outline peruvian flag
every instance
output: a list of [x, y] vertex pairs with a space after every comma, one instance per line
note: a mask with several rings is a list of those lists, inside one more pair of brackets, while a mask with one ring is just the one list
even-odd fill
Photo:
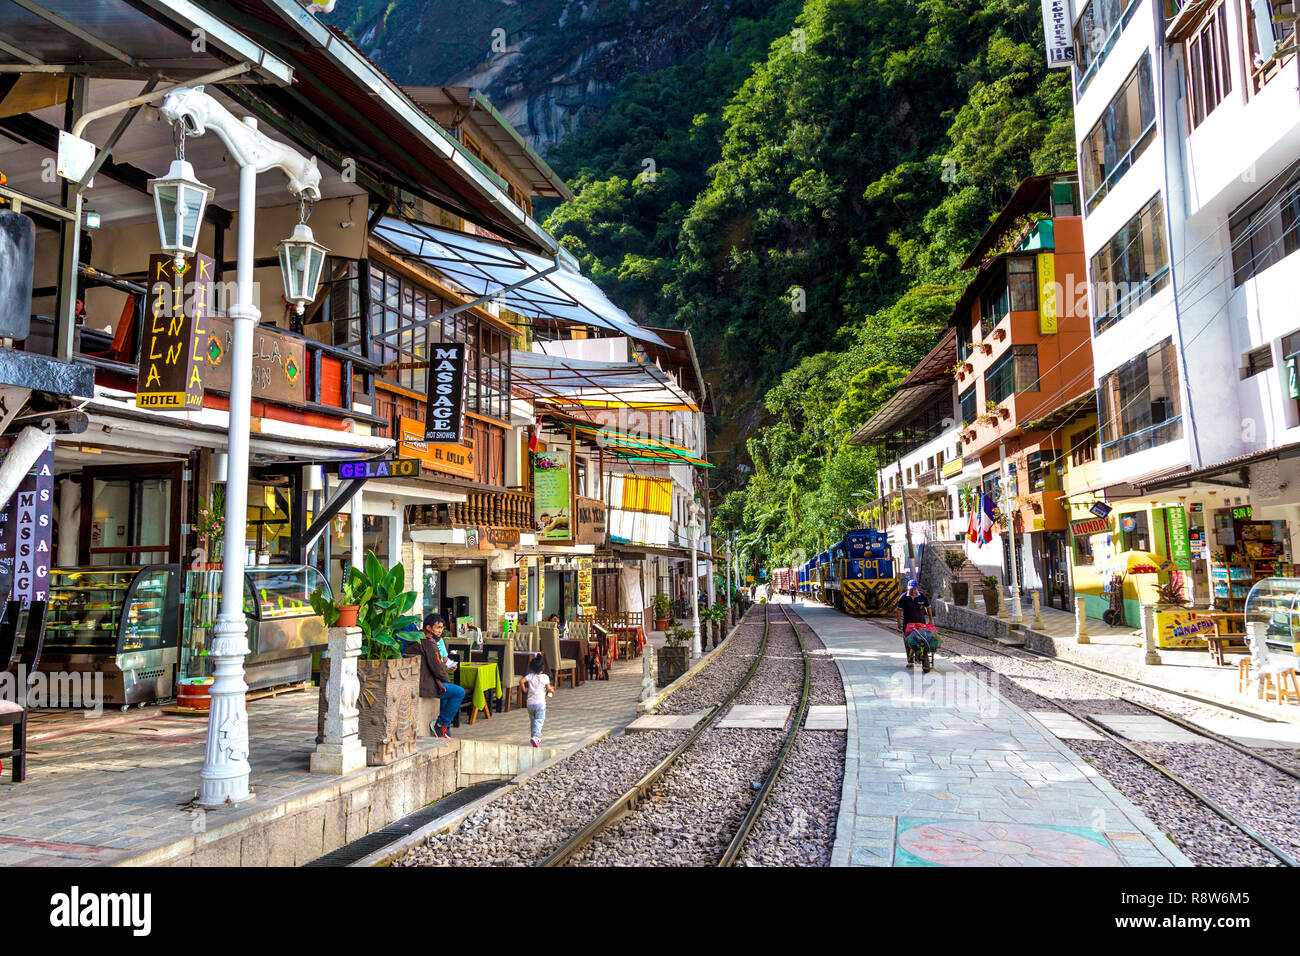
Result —
[[975, 542], [977, 538], [979, 522], [979, 518], [981, 498], [981, 492], [976, 490], [973, 495], [973, 500], [969, 515], [968, 527], [966, 533], [966, 539], [971, 542]]
[[992, 497], [985, 494], [980, 494], [980, 504], [977, 514], [978, 522], [977, 526], [976, 539], [979, 545], [987, 544], [992, 541], [993, 535], [995, 505]]
[[537, 418], [530, 429], [529, 446], [529, 451], [534, 453], [538, 452], [539, 442], [540, 418]]

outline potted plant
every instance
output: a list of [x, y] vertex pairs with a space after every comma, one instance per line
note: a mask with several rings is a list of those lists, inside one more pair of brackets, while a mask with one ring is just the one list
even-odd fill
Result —
[[667, 645], [659, 648], [656, 653], [658, 668], [658, 686], [665, 686], [685, 674], [689, 663], [690, 653], [690, 643], [693, 637], [693, 631], [684, 627], [676, 627], [666, 632]]
[[662, 631], [667, 631], [669, 624], [671, 608], [671, 602], [668, 596], [662, 593], [657, 593], [654, 597], [653, 602], [655, 621], [655, 630]]
[[982, 589], [987, 615], [996, 616], [999, 609], [999, 583], [995, 577], [986, 575], [981, 578]]
[[351, 627], [356, 625], [360, 607], [370, 599], [371, 592], [362, 575], [349, 573], [340, 592], [337, 600], [330, 597], [319, 587], [309, 597], [310, 604], [317, 615], [323, 618], [326, 627]]
[[224, 502], [214, 495], [212, 506], [198, 511], [193, 524], [195, 533], [207, 559], [204, 563], [207, 570], [218, 570], [222, 568], [222, 550], [224, 543], [225, 520], [224, 511]]
[[409, 613], [417, 599], [416, 592], [405, 590], [405, 573], [401, 563], [388, 570], [371, 551], [366, 557], [363, 568], [349, 570], [349, 583], [356, 580], [353, 593], [368, 597], [360, 607], [357, 622], [362, 631], [362, 646], [357, 668], [361, 689], [358, 701], [360, 738], [367, 749], [367, 764], [373, 766], [387, 764], [414, 753], [419, 690], [419, 656], [403, 656], [403, 643], [397, 635], [420, 621], [419, 617]]
[[954, 577], [952, 585], [954, 600], [959, 606], [967, 606], [969, 597], [969, 582], [956, 580], [955, 575], [970, 562], [963, 551], [957, 550], [944, 550], [944, 562]]

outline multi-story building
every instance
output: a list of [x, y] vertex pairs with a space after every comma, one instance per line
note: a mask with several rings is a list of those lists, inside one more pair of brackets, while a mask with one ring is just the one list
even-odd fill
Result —
[[[1153, 550], [1171, 558], [1187, 579], [1192, 597], [1209, 600], [1212, 565], [1243, 561], [1240, 536], [1247, 513], [1272, 523], [1265, 562], [1291, 567], [1300, 530], [1300, 503], [1285, 491], [1300, 475], [1300, 408], [1294, 370], [1300, 332], [1293, 310], [1299, 265], [1294, 195], [1300, 187], [1300, 103], [1297, 99], [1296, 21], [1293, 5], [1285, 0], [1186, 2], [1147, 0], [1089, 0], [1076, 20], [1075, 119], [1084, 207], [1084, 235], [1093, 300], [1093, 348], [1099, 417], [1096, 479], [1073, 499], [1077, 505], [1104, 498], [1116, 511], [1109, 531], [1092, 535], [1087, 548], [1099, 561], [1123, 549]], [[1155, 577], [1125, 586], [1130, 604], [1151, 599]]]

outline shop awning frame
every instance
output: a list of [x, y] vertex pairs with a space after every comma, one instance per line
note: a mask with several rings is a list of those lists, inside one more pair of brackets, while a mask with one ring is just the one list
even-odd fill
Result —
[[636, 409], [650, 411], [699, 411], [699, 407], [658, 366], [633, 362], [623, 363], [600, 362], [514, 349], [511, 354], [512, 393], [518, 397], [554, 404], [562, 409]]

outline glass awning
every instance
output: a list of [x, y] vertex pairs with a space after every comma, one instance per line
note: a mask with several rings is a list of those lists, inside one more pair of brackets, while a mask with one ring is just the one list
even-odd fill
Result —
[[698, 406], [657, 366], [632, 362], [623, 363], [586, 360], [513, 349], [511, 353], [511, 389], [516, 396], [559, 406], [592, 409], [634, 409], [664, 411], [698, 411]]
[[668, 345], [655, 333], [637, 325], [628, 315], [611, 302], [595, 284], [569, 266], [512, 245], [392, 217], [384, 217], [371, 233], [438, 271], [474, 297], [492, 297], [505, 308], [531, 318], [597, 327], [664, 348]]

